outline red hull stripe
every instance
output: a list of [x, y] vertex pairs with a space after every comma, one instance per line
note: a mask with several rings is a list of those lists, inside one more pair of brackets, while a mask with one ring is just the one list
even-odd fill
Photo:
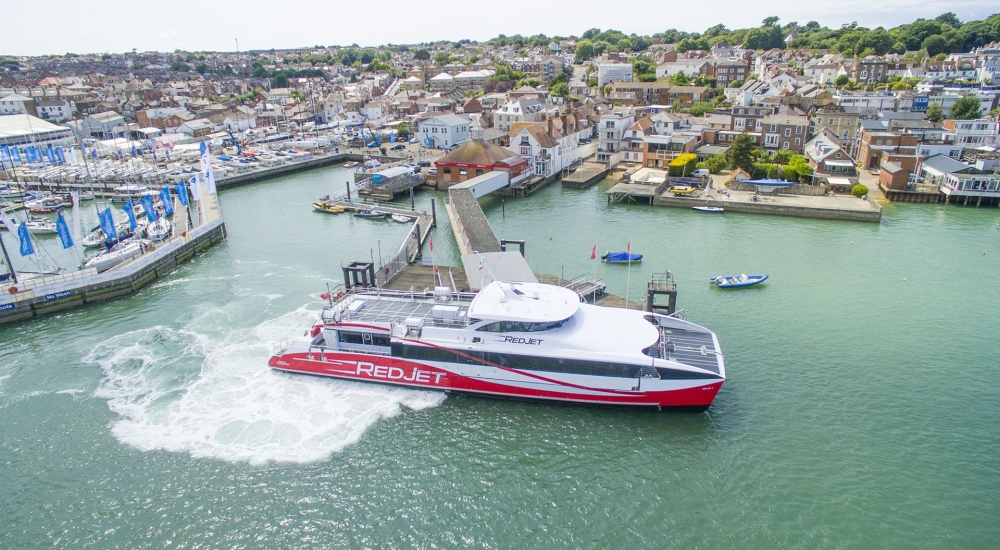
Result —
[[[456, 374], [433, 366], [390, 357], [337, 353], [343, 360], [327, 356], [327, 361], [311, 360], [303, 356], [294, 357], [286, 355], [272, 357], [269, 364], [279, 370], [352, 380], [439, 391], [456, 391], [503, 397], [513, 397], [564, 402], [603, 404], [662, 406], [671, 407], [705, 407], [710, 406], [722, 385], [722, 381], [692, 388], [646, 392], [609, 392], [595, 389], [605, 395], [581, 395], [549, 390], [516, 387], [496, 382], [487, 381]], [[344, 370], [341, 365], [346, 366], [351, 364], [355, 366], [355, 370]], [[377, 366], [370, 362], [373, 358], [384, 364]], [[410, 371], [408, 380], [406, 370]]]

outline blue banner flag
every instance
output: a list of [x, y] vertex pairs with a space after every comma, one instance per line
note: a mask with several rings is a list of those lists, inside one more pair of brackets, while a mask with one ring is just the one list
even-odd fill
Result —
[[98, 157], [96, 147], [91, 150], [91, 155], [93, 159], [97, 159]]
[[45, 154], [51, 164], [56, 164], [57, 161], [55, 153], [51, 144], [46, 147]]
[[157, 156], [155, 150], [152, 151], [152, 157], [153, 155], [154, 162], [158, 161]]
[[171, 162], [169, 151], [168, 149], [164, 149], [166, 150], [164, 151], [168, 162]]
[[169, 216], [173, 214], [173, 204], [169, 189], [165, 187], [160, 191], [159, 196], [161, 203], [163, 206], [165, 215]]
[[20, 163], [23, 161], [22, 160], [19, 149], [15, 146], [11, 150], [12, 155], [11, 155], [14, 162]]
[[0, 161], [6, 162], [10, 162], [10, 154], [8, 146], [4, 145], [0, 147]]
[[135, 216], [134, 206], [131, 200], [130, 200], [122, 207], [128, 219], [130, 228], [134, 232], [137, 228], [137, 222]]
[[60, 147], [60, 148], [55, 149], [55, 153], [58, 160], [60, 164], [66, 164], [65, 154], [64, 153], [64, 149]]
[[207, 147], [206, 142], [202, 141], [199, 146], [201, 155], [205, 155], [207, 151]]
[[138, 153], [134, 144], [131, 148], [131, 153], [133, 157], [138, 156]]
[[395, 143], [395, 133], [393, 132], [394, 133], [390, 133], [390, 141], [391, 143]]
[[57, 233], [64, 249], [72, 247], [74, 243], [71, 237], [68, 225], [61, 213], [56, 220], [56, 225]]
[[140, 201], [144, 210], [145, 210], [147, 216], [147, 220], [151, 223], [157, 221], [158, 217], [159, 217], [154, 207], [153, 208], [152, 196], [148, 195], [145, 195], [141, 197]]
[[113, 240], [117, 240], [118, 237], [113, 218], [111, 208], [109, 207], [99, 213], [99, 217], [102, 231], [107, 239]]
[[18, 227], [18, 234], [20, 241], [20, 252], [21, 256], [28, 256], [34, 254], [34, 249], [32, 245], [26, 223], [22, 222]]
[[189, 205], [189, 200], [186, 185], [186, 180], [181, 180], [175, 188], [175, 191], [181, 204], [186, 207], [190, 206]]

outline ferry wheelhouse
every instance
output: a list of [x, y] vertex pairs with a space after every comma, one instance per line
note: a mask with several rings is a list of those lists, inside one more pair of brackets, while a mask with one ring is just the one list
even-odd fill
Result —
[[545, 284], [494, 281], [477, 293], [456, 293], [445, 287], [422, 293], [370, 290], [336, 294], [313, 327], [270, 358], [269, 366], [283, 371], [482, 396], [583, 404], [702, 411], [711, 405], [725, 379], [724, 361], [716, 335], [707, 329], [674, 316], [587, 304], [571, 289]]

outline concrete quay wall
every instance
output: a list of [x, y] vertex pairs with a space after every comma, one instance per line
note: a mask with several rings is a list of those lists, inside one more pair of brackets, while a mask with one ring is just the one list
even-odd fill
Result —
[[708, 203], [703, 199], [699, 200], [687, 198], [661, 196], [653, 200], [653, 205], [662, 206], [688, 208], [707, 205], [724, 207], [727, 212], [734, 212], [820, 219], [854, 221], [879, 223], [881, 219], [881, 208], [874, 204], [872, 210], [850, 210], [831, 208], [813, 208], [801, 206], [782, 205], [768, 202], [739, 202], [735, 201], [722, 203], [715, 201]]
[[19, 284], [10, 284], [19, 291], [0, 296], [0, 323], [7, 323], [31, 318], [90, 303], [106, 300], [133, 293], [170, 272], [180, 264], [226, 238], [226, 228], [221, 218], [202, 226], [191, 230], [187, 236], [162, 246], [119, 267], [100, 273], [92, 269], [59, 276], [52, 276]]

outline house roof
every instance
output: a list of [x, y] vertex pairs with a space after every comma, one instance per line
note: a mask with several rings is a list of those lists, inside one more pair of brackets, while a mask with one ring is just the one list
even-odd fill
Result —
[[507, 159], [516, 158], [520, 160], [518, 155], [507, 149], [484, 140], [470, 140], [453, 151], [438, 160], [434, 164], [465, 164], [487, 166], [497, 164]]
[[951, 158], [943, 154], [937, 154], [926, 158], [922, 162], [922, 168], [931, 168], [943, 173], [960, 173], [969, 171], [973, 168], [966, 164]]
[[552, 148], [558, 146], [558, 142], [547, 133], [547, 125], [539, 122], [517, 122], [512, 125], [509, 135], [513, 138], [525, 131], [532, 136], [539, 144], [542, 148]]
[[445, 114], [432, 117], [426, 120], [425, 122], [436, 121], [440, 122], [448, 126], [453, 126], [467, 124], [470, 122], [468, 118], [451, 114]]

